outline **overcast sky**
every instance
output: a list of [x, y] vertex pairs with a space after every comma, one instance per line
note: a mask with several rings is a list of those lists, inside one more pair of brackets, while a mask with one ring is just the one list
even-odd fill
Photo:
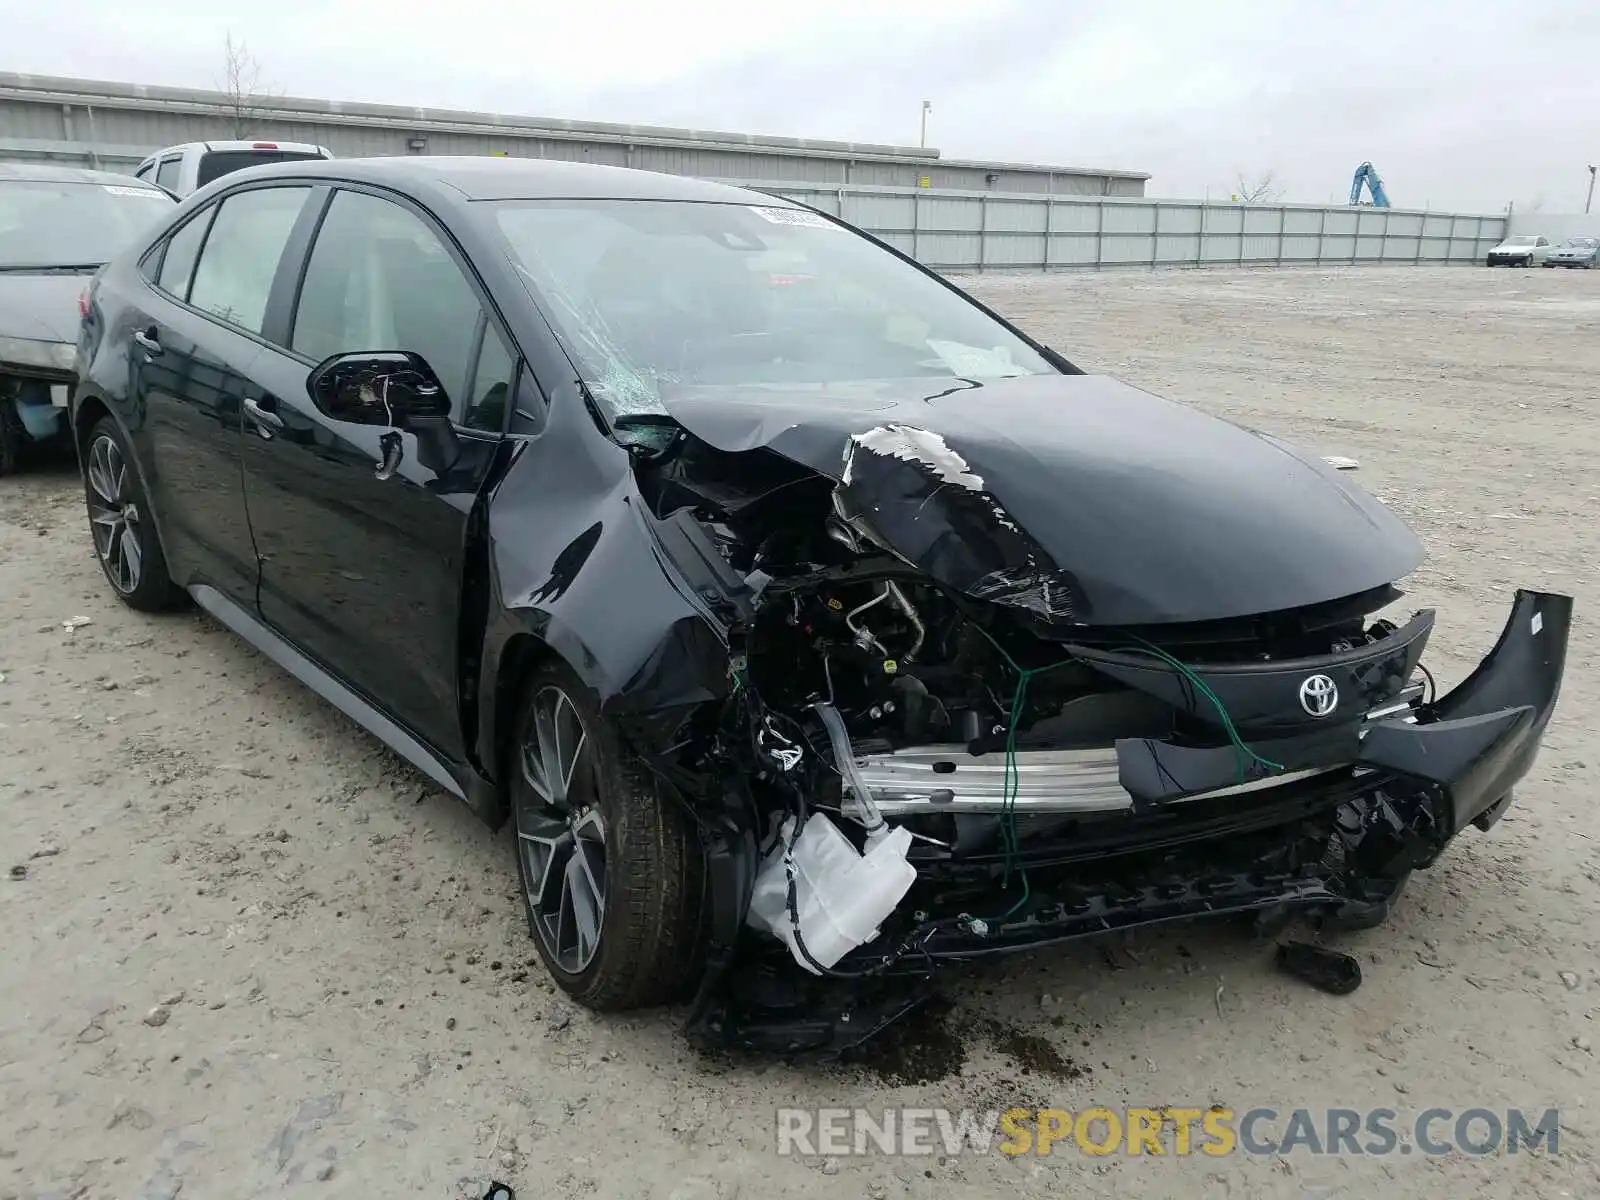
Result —
[[217, 86], [226, 31], [246, 41], [273, 89], [286, 94], [915, 145], [922, 98], [933, 102], [928, 141], [946, 155], [1149, 171], [1154, 195], [1226, 195], [1239, 176], [1273, 171], [1289, 200], [1343, 202], [1356, 164], [1372, 159], [1397, 206], [1500, 212], [1509, 201], [1548, 212], [1582, 211], [1590, 161], [1600, 162], [1600, 4], [1592, 0], [1323, 0], [808, 0], [798, 3], [615, 0], [417, 3], [412, 0], [169, 0], [160, 6], [89, 0], [48, 7], [31, 0], [0, 0], [0, 69], [201, 87]]

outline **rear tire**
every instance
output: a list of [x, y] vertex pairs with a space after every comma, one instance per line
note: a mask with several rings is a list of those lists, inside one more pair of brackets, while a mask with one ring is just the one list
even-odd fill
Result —
[[610, 720], [601, 715], [595, 696], [563, 663], [540, 667], [525, 683], [514, 726], [515, 742], [507, 765], [518, 866], [531, 936], [554, 981], [575, 1001], [596, 1011], [622, 1011], [670, 1003], [682, 997], [701, 970], [700, 906], [704, 868], [697, 837], [688, 816], [663, 795], [650, 771], [624, 748]]
[[125, 436], [112, 417], [102, 417], [91, 429], [83, 451], [85, 493], [93, 541], [102, 569], [120, 599], [132, 609], [147, 612], [165, 611], [182, 605], [184, 594], [171, 580], [151, 515], [151, 509]]

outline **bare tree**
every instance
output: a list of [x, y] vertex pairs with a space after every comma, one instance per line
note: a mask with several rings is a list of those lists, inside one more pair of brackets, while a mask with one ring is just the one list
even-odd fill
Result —
[[1234, 195], [1237, 200], [1244, 203], [1271, 203], [1281, 199], [1284, 189], [1276, 181], [1275, 172], [1270, 169], [1253, 176], [1239, 170]]
[[224, 75], [219, 88], [224, 92], [234, 137], [241, 140], [251, 132], [250, 127], [259, 117], [259, 101], [264, 94], [261, 88], [262, 71], [260, 63], [251, 53], [243, 40], [236, 41], [230, 32], [226, 35], [225, 48]]

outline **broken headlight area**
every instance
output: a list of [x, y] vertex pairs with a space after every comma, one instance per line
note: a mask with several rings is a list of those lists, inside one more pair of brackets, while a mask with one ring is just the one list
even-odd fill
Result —
[[938, 970], [951, 963], [1170, 920], [1233, 913], [1272, 919], [1295, 910], [1354, 927], [1380, 922], [1411, 871], [1430, 864], [1466, 823], [1492, 824], [1531, 762], [1559, 689], [1571, 606], [1567, 597], [1520, 592], [1499, 644], [1462, 686], [1438, 697], [1420, 664], [1435, 622], [1428, 610], [1401, 624], [1377, 616], [1401, 595], [1393, 586], [1261, 616], [1127, 627], [1075, 623], [1056, 601], [1026, 604], [978, 579], [963, 591], [947, 563], [962, 553], [931, 534], [913, 563], [903, 552], [908, 536], [885, 537], [872, 506], [849, 503], [845, 490], [760, 450], [702, 470], [692, 440], [657, 471], [640, 470], [645, 495], [699, 555], [698, 589], [725, 622], [729, 669], [727, 696], [717, 715], [686, 724], [670, 752], [654, 754], [702, 825], [709, 885], [709, 966], [690, 1027], [698, 1042], [792, 1052], [836, 1052], [859, 1042], [930, 994]]

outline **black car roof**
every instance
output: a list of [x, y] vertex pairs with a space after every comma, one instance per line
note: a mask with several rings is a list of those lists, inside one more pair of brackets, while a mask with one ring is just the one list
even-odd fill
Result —
[[159, 192], [163, 190], [126, 174], [49, 164], [17, 163], [0, 163], [0, 181], [89, 183], [107, 185], [117, 185]]
[[402, 190], [415, 186], [444, 185], [470, 200], [537, 199], [620, 199], [694, 201], [793, 207], [790, 201], [734, 186], [663, 173], [589, 163], [503, 157], [399, 156], [362, 159], [340, 159], [273, 164], [251, 167], [231, 174], [228, 179], [311, 176], [387, 185]]

